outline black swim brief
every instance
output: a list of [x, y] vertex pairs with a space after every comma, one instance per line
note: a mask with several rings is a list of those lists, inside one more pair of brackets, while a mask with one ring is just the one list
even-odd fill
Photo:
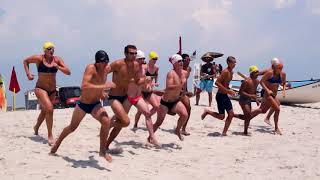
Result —
[[108, 100], [118, 100], [122, 105], [123, 103], [127, 98], [127, 95], [123, 96], [115, 96], [109, 95]]
[[86, 104], [81, 102], [82, 101], [78, 101], [77, 104], [79, 107], [81, 109], [85, 112], [89, 114], [91, 114], [92, 111], [96, 105], [100, 104], [100, 101], [90, 104]]
[[170, 112], [175, 105], [179, 102], [179, 99], [176, 100], [172, 102], [169, 102], [165, 101], [161, 98], [160, 104], [167, 107], [169, 112]]

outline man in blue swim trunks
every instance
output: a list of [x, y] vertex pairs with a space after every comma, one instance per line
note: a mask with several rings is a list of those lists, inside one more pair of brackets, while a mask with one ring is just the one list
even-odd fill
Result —
[[234, 116], [234, 114], [232, 104], [228, 95], [233, 96], [237, 95], [236, 94], [233, 90], [229, 89], [229, 84], [232, 79], [233, 75], [233, 70], [236, 65], [236, 60], [233, 56], [229, 56], [227, 59], [227, 63], [228, 67], [222, 71], [221, 75], [217, 78], [216, 82], [217, 88], [218, 86], [218, 91], [216, 95], [216, 99], [218, 108], [218, 113], [205, 109], [202, 115], [201, 116], [202, 121], [208, 114], [220, 120], [224, 120], [225, 116], [225, 112], [226, 110], [228, 115], [225, 121], [225, 125], [222, 134], [224, 136], [228, 135], [227, 134], [228, 129]]
[[112, 156], [107, 153], [107, 145], [106, 143], [110, 127], [110, 120], [106, 111], [101, 105], [100, 100], [104, 99], [108, 96], [106, 90], [110, 88], [115, 88], [115, 84], [112, 82], [106, 82], [107, 78], [107, 74], [109, 71], [110, 67], [108, 66], [109, 58], [106, 52], [101, 50], [96, 53], [95, 58], [95, 63], [87, 65], [84, 73], [81, 87], [82, 91], [79, 102], [78, 101], [77, 105], [74, 110], [70, 124], [66, 127], [65, 127], [57, 140], [51, 149], [51, 154], [56, 153], [62, 141], [71, 133], [75, 131], [86, 114], [91, 114], [93, 118], [97, 120], [101, 123], [100, 136], [100, 150], [99, 155], [104, 158], [109, 162], [113, 161], [112, 160]]
[[208, 92], [209, 102], [209, 107], [211, 107], [212, 99], [212, 94], [214, 78], [216, 77], [216, 67], [214, 63], [212, 63], [212, 62], [214, 58], [208, 53], [206, 53], [200, 58], [206, 63], [201, 66], [200, 74], [201, 80], [199, 86], [196, 91], [196, 105], [200, 104], [199, 103], [200, 97], [200, 93], [204, 90]]

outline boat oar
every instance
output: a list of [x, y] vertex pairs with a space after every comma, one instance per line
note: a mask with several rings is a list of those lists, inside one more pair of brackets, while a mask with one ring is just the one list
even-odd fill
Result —
[[238, 71], [237, 74], [244, 79], [245, 79], [249, 78], [245, 75]]

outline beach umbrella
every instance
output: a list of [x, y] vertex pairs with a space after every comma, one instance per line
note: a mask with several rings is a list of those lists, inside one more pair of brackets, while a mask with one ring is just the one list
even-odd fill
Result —
[[208, 61], [210, 62], [211, 61], [216, 58], [222, 57], [224, 54], [216, 52], [206, 52], [201, 58], [201, 59], [206, 62], [209, 60], [204, 59], [205, 58], [212, 58]]

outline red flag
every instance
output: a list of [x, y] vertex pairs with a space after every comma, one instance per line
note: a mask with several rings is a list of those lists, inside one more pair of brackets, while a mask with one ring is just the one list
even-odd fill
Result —
[[17, 78], [15, 70], [15, 69], [13, 66], [11, 77], [9, 88], [10, 91], [14, 92], [14, 87], [15, 89], [15, 93], [18, 93], [20, 90], [19, 84]]

